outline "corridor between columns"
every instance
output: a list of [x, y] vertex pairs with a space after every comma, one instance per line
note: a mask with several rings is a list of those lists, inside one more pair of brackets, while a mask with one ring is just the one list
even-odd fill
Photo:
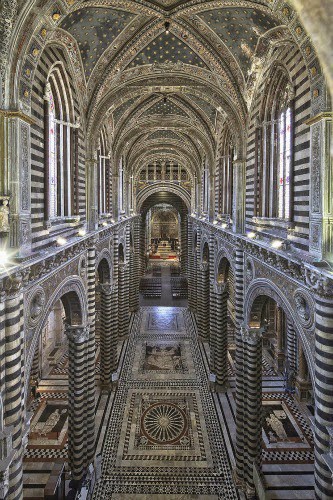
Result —
[[118, 388], [109, 411], [102, 450], [103, 462], [101, 479], [94, 492], [93, 498], [97, 500], [102, 498], [134, 500], [147, 499], [156, 500], [180, 498], [210, 500], [243, 498], [237, 491], [233, 482], [232, 473], [235, 464], [224, 438], [223, 426], [209, 386], [205, 365], [198, 342], [196, 329], [192, 314], [184, 307], [142, 307], [134, 316], [118, 384]]

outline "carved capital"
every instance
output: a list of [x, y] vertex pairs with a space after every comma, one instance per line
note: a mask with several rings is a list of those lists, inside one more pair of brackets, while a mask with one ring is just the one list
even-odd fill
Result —
[[318, 295], [329, 297], [333, 297], [333, 279], [313, 269], [305, 267], [305, 276], [306, 284], [311, 288], [315, 290]]
[[89, 326], [76, 326], [66, 325], [65, 328], [65, 332], [70, 342], [72, 342], [76, 344], [79, 344], [88, 341], [89, 337]]
[[257, 328], [241, 327], [241, 334], [243, 341], [249, 343], [253, 345], [255, 345], [261, 342], [262, 336], [265, 330], [265, 328]]
[[98, 291], [101, 291], [99, 292], [106, 295], [110, 295], [116, 291], [116, 289], [117, 283], [115, 282], [111, 283], [101, 283], [99, 286]]
[[213, 288], [214, 292], [215, 293], [219, 295], [222, 295], [227, 293], [227, 283], [219, 283], [214, 280], [212, 284], [213, 284]]
[[5, 281], [5, 290], [7, 294], [7, 296], [14, 296], [20, 293], [21, 289], [22, 291], [23, 278], [21, 273], [16, 273], [8, 277]]

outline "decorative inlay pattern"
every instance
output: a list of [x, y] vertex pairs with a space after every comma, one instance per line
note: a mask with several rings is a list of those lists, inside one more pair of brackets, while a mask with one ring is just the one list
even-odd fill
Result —
[[[104, 443], [102, 477], [94, 492], [93, 498], [129, 498], [134, 495], [137, 499], [142, 495], [158, 499], [161, 495], [189, 498], [193, 497], [236, 500], [238, 496], [234, 484], [220, 425], [216, 417], [214, 402], [209, 389], [204, 366], [190, 314], [183, 308], [153, 308], [141, 308], [134, 319], [123, 367], [110, 418], [112, 425], [108, 427]], [[143, 371], [146, 359], [154, 348], [161, 345], [178, 355], [183, 348], [189, 374], [170, 372], [163, 374], [163, 370]]]
[[188, 426], [186, 415], [179, 405], [167, 402], [165, 403], [155, 403], [147, 408], [144, 412], [141, 418], [141, 431], [143, 435], [141, 438], [141, 443], [144, 439], [144, 444], [148, 443], [155, 444], [164, 444], [168, 445], [189, 442], [188, 438], [184, 436]]

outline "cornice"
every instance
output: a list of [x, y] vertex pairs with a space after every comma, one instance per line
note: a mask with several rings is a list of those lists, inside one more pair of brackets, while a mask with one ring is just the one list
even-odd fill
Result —
[[316, 267], [315, 262], [306, 262], [300, 257], [290, 252], [285, 252], [281, 250], [273, 249], [263, 242], [251, 239], [245, 235], [233, 233], [230, 231], [217, 226], [208, 221], [201, 220], [193, 216], [189, 216], [193, 224], [197, 227], [203, 227], [212, 234], [237, 248], [242, 249], [245, 253], [273, 270], [277, 273], [282, 274], [295, 283], [306, 287], [313, 291], [318, 295], [333, 298], [333, 272], [327, 269]]
[[9, 118], [15, 118], [25, 122], [31, 125], [35, 124], [35, 120], [29, 115], [21, 111], [17, 110], [4, 110], [0, 109], [0, 117]]

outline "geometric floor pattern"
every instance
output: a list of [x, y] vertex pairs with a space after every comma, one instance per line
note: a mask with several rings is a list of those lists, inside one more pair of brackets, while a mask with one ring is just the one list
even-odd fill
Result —
[[141, 307], [133, 322], [123, 366], [107, 427], [102, 450], [102, 474], [93, 494], [94, 500], [105, 499], [189, 499], [232, 500], [241, 498], [233, 482], [232, 467], [211, 392], [208, 385], [202, 357], [194, 331], [191, 315], [185, 308]]

